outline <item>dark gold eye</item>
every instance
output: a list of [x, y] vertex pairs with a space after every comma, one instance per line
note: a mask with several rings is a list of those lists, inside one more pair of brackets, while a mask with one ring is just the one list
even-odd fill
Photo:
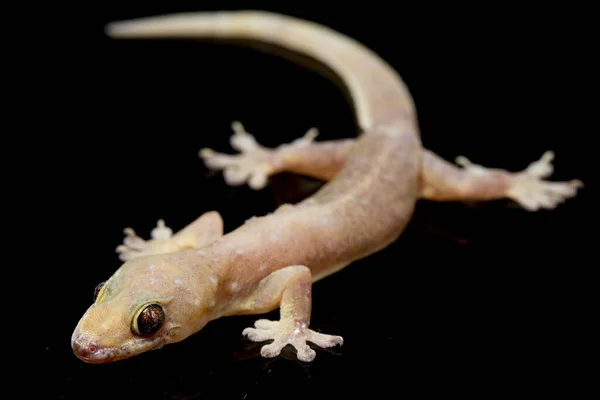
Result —
[[100, 291], [104, 285], [106, 281], [104, 281], [100, 283], [95, 287], [93, 297], [93, 301], [97, 301], [96, 300]]
[[143, 335], [150, 335], [159, 330], [163, 323], [165, 318], [165, 315], [162, 307], [157, 304], [151, 304], [144, 307], [133, 322], [132, 329], [134, 334]]

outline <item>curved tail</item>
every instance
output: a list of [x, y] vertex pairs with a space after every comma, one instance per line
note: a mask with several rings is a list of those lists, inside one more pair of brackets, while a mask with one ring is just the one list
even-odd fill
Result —
[[283, 15], [259, 11], [222, 11], [216, 12], [183, 13], [114, 22], [106, 26], [106, 34], [114, 38], [216, 38], [249, 39], [277, 45], [313, 58], [331, 68], [342, 80], [350, 92], [359, 126], [363, 130], [368, 130], [377, 124], [385, 124], [394, 120], [415, 118], [414, 104], [408, 90], [399, 75], [383, 60], [373, 52], [358, 42], [351, 38], [319, 24]]

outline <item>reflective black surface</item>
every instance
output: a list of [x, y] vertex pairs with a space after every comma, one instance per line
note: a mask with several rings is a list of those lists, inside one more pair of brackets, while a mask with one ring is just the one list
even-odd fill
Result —
[[[43, 335], [38, 336], [36, 362], [47, 398], [80, 399], [231, 399], [346, 398], [350, 396], [426, 398], [454, 395], [483, 398], [573, 389], [566, 377], [573, 371], [580, 344], [576, 341], [587, 320], [578, 314], [579, 305], [587, 301], [582, 285], [590, 265], [584, 254], [588, 240], [587, 189], [554, 211], [529, 213], [505, 201], [477, 204], [420, 202], [406, 233], [393, 245], [314, 285], [312, 327], [345, 337], [344, 347], [319, 352], [311, 365], [296, 362], [292, 351], [270, 361], [259, 357], [259, 346], [242, 339], [241, 332], [260, 316], [227, 318], [211, 322], [204, 330], [183, 342], [111, 365], [88, 365], [75, 358], [70, 347], [70, 334], [92, 299], [95, 286], [109, 277], [120, 264], [114, 249], [123, 240], [122, 230], [129, 225], [145, 238], [161, 217], [176, 231], [207, 210], [219, 210], [228, 232], [253, 215], [265, 214], [283, 202], [293, 202], [317, 189], [319, 182], [287, 174], [275, 177], [265, 191], [226, 187], [220, 175], [207, 172], [197, 154], [202, 146], [229, 152], [230, 122], [238, 119], [263, 145], [274, 146], [296, 139], [312, 126], [319, 127], [321, 140], [355, 136], [353, 113], [342, 92], [324, 77], [282, 59], [245, 48], [187, 41], [111, 41], [103, 37], [103, 24], [116, 19], [204, 8], [200, 5], [156, 8], [116, 5], [77, 15], [69, 14], [75, 23], [56, 28], [57, 58], [46, 58], [49, 89], [40, 93], [55, 110], [47, 121], [62, 131], [46, 139], [53, 147], [41, 176], [53, 188], [38, 195], [49, 207], [40, 211], [45, 232], [39, 280], [46, 282], [44, 300], [53, 304]], [[554, 101], [542, 72], [555, 57], [556, 38], [550, 33], [538, 40], [525, 28], [538, 19], [507, 11], [501, 22], [468, 19], [461, 10], [449, 10], [444, 22], [431, 22], [430, 12], [405, 10], [403, 15], [354, 7], [337, 10], [275, 8], [260, 4], [211, 4], [205, 8], [265, 8], [319, 21], [363, 41], [398, 69], [410, 88], [418, 107], [424, 145], [450, 160], [461, 153], [479, 164], [519, 171], [549, 148], [557, 153], [555, 179], [579, 178], [588, 183], [587, 161], [581, 154], [583, 136], [569, 123], [553, 117], [569, 111], [563, 102]], [[65, 95], [67, 100], [50, 100], [54, 94]]]

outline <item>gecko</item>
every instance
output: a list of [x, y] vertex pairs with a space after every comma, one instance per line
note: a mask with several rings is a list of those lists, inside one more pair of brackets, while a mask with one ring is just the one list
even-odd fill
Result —
[[386, 61], [355, 39], [321, 24], [291, 16], [264, 11], [243, 10], [179, 13], [112, 22], [105, 27], [108, 36], [115, 39], [167, 38], [172, 39], [244, 39], [273, 45], [310, 57], [333, 70], [349, 91], [359, 134], [346, 140], [316, 141], [317, 129], [311, 129], [294, 141], [269, 148], [258, 143], [239, 121], [233, 123], [230, 144], [236, 154], [221, 153], [209, 148], [199, 150], [199, 156], [210, 170], [221, 171], [227, 185], [247, 185], [256, 191], [267, 187], [270, 176], [285, 171], [323, 180], [320, 190], [295, 204], [285, 204], [267, 215], [255, 216], [226, 234], [220, 213], [208, 210], [176, 234], [160, 219], [147, 240], [138, 236], [132, 228], [126, 228], [124, 242], [115, 249], [123, 263], [110, 277], [95, 288], [92, 303], [77, 324], [70, 339], [74, 355], [88, 363], [106, 363], [122, 360], [183, 340], [203, 329], [208, 322], [227, 316], [264, 314], [279, 309], [279, 320], [260, 318], [241, 332], [244, 337], [261, 344], [261, 357], [277, 357], [285, 346], [292, 345], [299, 361], [312, 362], [318, 349], [343, 345], [342, 336], [319, 332], [311, 327], [312, 284], [390, 245], [403, 233], [419, 200], [448, 201], [510, 199], [529, 211], [552, 209], [575, 195], [584, 184], [579, 180], [549, 181], [554, 153], [550, 150], [519, 172], [485, 167], [459, 155], [453, 164], [422, 146], [415, 105], [405, 82]]

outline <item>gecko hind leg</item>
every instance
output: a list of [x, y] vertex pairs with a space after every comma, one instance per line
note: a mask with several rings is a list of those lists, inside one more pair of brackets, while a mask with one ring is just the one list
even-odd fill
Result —
[[272, 273], [261, 281], [256, 290], [248, 301], [244, 302], [247, 308], [236, 311], [240, 313], [259, 313], [268, 311], [279, 306], [280, 310], [280, 318], [277, 322], [261, 318], [255, 322], [254, 327], [250, 327], [243, 330], [242, 334], [254, 342], [274, 341], [265, 345], [261, 348], [261, 357], [270, 358], [278, 356], [284, 347], [289, 344], [296, 349], [298, 361], [311, 362], [317, 354], [306, 342], [310, 342], [322, 348], [327, 348], [343, 344], [343, 337], [319, 333], [309, 328], [311, 308], [311, 293], [312, 277], [309, 269], [301, 265], [296, 265], [283, 268]]
[[[506, 190], [506, 197], [516, 202], [528, 211], [535, 211], [542, 208], [547, 209], [553, 209], [558, 205], [575, 196], [579, 188], [583, 187], [583, 182], [577, 179], [575, 179], [565, 182], [556, 182], [543, 180], [552, 174], [554, 169], [552, 163], [555, 156], [552, 151], [546, 151], [539, 159], [531, 163], [523, 170], [509, 175], [508, 184]], [[463, 156], [458, 156], [455, 162], [467, 171], [475, 175], [483, 175], [492, 170], [473, 163]]]
[[283, 166], [282, 149], [305, 147], [313, 142], [319, 132], [314, 128], [308, 130], [305, 135], [288, 144], [283, 145], [273, 149], [262, 146], [255, 140], [254, 136], [247, 132], [240, 122], [236, 121], [231, 124], [234, 133], [230, 138], [230, 145], [240, 153], [236, 155], [225, 154], [216, 152], [208, 148], [201, 149], [199, 154], [208, 168], [214, 170], [223, 170], [223, 175], [226, 183], [232, 186], [237, 186], [246, 183], [254, 190], [263, 189], [267, 184], [269, 176], [281, 171]]
[[577, 179], [562, 182], [545, 180], [552, 174], [554, 169], [552, 163], [555, 154], [550, 151], [545, 152], [540, 159], [531, 163], [524, 169], [518, 172], [511, 172], [503, 169], [486, 167], [473, 163], [464, 156], [456, 157], [456, 165], [449, 163], [430, 151], [425, 149], [421, 177], [421, 189], [420, 196], [425, 199], [437, 201], [472, 200], [479, 201], [501, 199], [509, 199], [515, 202], [528, 211], [536, 211], [540, 209], [553, 209], [559, 204], [570, 198], [575, 197], [579, 188], [583, 187], [583, 183]]

